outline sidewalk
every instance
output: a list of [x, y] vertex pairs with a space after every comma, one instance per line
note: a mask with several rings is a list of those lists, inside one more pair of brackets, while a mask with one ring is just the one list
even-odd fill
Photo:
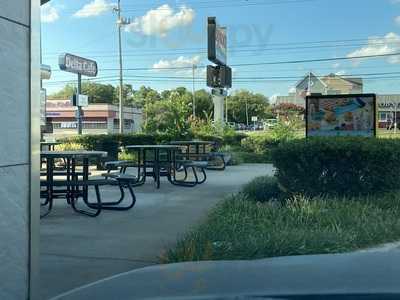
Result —
[[[225, 172], [213, 171], [208, 171], [208, 180], [204, 185], [193, 188], [187, 188], [174, 186], [163, 180], [160, 191], [156, 189], [150, 180], [144, 186], [136, 188], [137, 204], [132, 210], [127, 212], [103, 211], [101, 215], [94, 219], [76, 214], [61, 199], [55, 206], [50, 216], [41, 221], [41, 286], [43, 299], [48, 299], [64, 292], [109, 276], [158, 263], [157, 257], [161, 254], [164, 249], [173, 245], [178, 237], [183, 234], [192, 226], [199, 222], [214, 205], [224, 197], [239, 190], [241, 186], [257, 176], [272, 174], [272, 165], [253, 164], [228, 167]], [[103, 191], [104, 199], [115, 198], [119, 191], [114, 187], [108, 187]]]

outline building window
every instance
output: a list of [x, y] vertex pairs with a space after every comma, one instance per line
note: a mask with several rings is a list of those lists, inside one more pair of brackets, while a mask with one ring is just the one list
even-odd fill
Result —
[[378, 121], [381, 122], [387, 122], [391, 120], [392, 119], [392, 115], [394, 115], [390, 112], [379, 112], [378, 117]]
[[107, 129], [107, 123], [103, 122], [92, 122], [90, 123], [84, 123], [83, 126], [84, 129]]
[[[134, 122], [134, 121], [130, 119], [124, 119], [124, 128], [125, 130], [129, 130], [133, 129], [134, 125], [133, 126]], [[119, 129], [119, 120], [115, 119], [114, 120], [114, 129]]]

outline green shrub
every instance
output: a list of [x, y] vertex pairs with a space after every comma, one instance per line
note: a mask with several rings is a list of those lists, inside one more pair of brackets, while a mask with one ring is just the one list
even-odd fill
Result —
[[266, 176], [261, 176], [263, 177], [258, 177], [254, 179], [243, 187], [242, 193], [248, 197], [248, 199], [253, 200], [259, 202], [267, 202], [273, 200], [282, 199], [283, 193], [279, 186], [278, 181], [276, 177]]
[[63, 143], [59, 145], [56, 145], [55, 148], [56, 151], [69, 151], [80, 150], [84, 148], [83, 145], [77, 143], [69, 142], [67, 143]]
[[261, 153], [265, 153], [272, 148], [277, 146], [278, 145], [280, 141], [274, 138], [268, 133], [263, 132], [261, 133], [255, 133], [250, 135], [241, 141], [241, 145], [244, 151], [245, 150], [246, 151], [260, 154]]
[[226, 151], [232, 155], [231, 163], [230, 161], [229, 165], [236, 165], [244, 163], [249, 163], [247, 164], [256, 163], [271, 163], [270, 153], [269, 152], [263, 153], [255, 153], [240, 151], [234, 151], [232, 152]]
[[398, 173], [400, 166], [400, 141], [393, 139], [329, 137], [324, 138], [312, 138], [292, 141], [280, 144], [277, 148], [272, 151], [272, 159], [277, 170], [276, 175], [282, 187], [290, 193], [302, 193], [311, 195], [326, 194], [351, 195], [368, 194], [386, 191], [397, 190], [400, 186], [400, 177]]

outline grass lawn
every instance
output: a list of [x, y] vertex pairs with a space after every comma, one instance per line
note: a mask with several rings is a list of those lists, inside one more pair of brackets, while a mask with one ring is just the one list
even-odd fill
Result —
[[350, 199], [316, 198], [311, 200], [300, 196], [287, 201], [283, 204], [259, 203], [245, 199], [243, 195], [239, 194], [224, 201], [211, 212], [205, 222], [192, 230], [185, 236], [177, 242], [176, 247], [165, 252], [160, 261], [164, 263], [205, 260], [228, 260], [255, 259], [280, 256], [332, 253], [340, 253], [378, 245], [383, 243], [396, 241], [400, 239], [400, 193], [392, 193], [388, 195]]

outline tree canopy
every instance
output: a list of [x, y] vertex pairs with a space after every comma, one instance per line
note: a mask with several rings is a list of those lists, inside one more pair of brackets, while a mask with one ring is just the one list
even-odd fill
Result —
[[[247, 90], [240, 90], [235, 92], [227, 98], [228, 104], [228, 120], [232, 122], [241, 123], [246, 123], [248, 118], [250, 123], [252, 117], [256, 116], [259, 120], [270, 117], [269, 108], [269, 103], [268, 98], [261, 94], [252, 92]], [[247, 114], [246, 111], [246, 106], [247, 108]]]
[[[177, 129], [181, 129], [188, 125], [187, 122], [192, 115], [193, 111], [193, 96], [191, 92], [184, 87], [180, 87], [170, 90], [165, 90], [160, 92], [147, 86], [142, 86], [138, 89], [134, 90], [132, 84], [125, 84], [123, 91], [124, 101], [125, 105], [143, 108], [144, 113], [145, 129], [149, 131], [169, 131]], [[261, 94], [252, 92], [247, 90], [240, 90], [235, 92], [227, 98], [228, 108], [228, 120], [232, 122], [242, 123], [246, 123], [248, 117], [250, 122], [252, 116], [257, 116], [259, 120], [272, 117], [272, 110], [268, 102], [268, 98]], [[82, 87], [82, 93], [89, 96], [89, 103], [99, 103], [118, 104], [119, 94], [119, 87], [114, 87], [113, 85], [90, 82], [83, 82]], [[196, 118], [200, 120], [211, 120], [213, 112], [213, 104], [212, 97], [209, 91], [205, 89], [200, 89], [195, 92], [195, 96]], [[66, 99], [71, 98], [75, 91], [75, 86], [71, 84], [67, 84], [62, 90], [49, 96], [49, 99]]]

